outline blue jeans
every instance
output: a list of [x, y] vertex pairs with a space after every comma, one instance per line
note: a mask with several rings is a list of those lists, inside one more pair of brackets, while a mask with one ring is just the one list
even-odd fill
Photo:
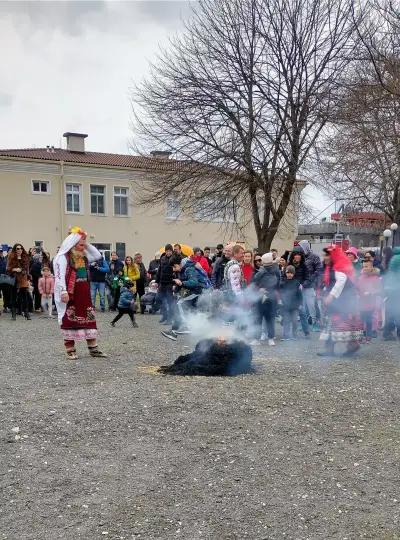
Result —
[[90, 284], [91, 296], [93, 307], [95, 307], [96, 303], [97, 290], [99, 292], [100, 300], [100, 306], [101, 310], [105, 310], [105, 282], [91, 282]]
[[172, 287], [165, 286], [161, 286], [159, 291], [157, 295], [157, 298], [161, 305], [161, 311], [162, 319], [172, 322], [174, 310], [174, 306], [175, 302], [173, 294]]

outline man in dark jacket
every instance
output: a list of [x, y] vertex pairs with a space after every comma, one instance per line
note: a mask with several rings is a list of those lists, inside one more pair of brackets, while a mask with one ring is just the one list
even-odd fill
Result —
[[160, 264], [160, 254], [156, 253], [154, 259], [150, 261], [148, 269], [148, 273], [150, 277], [150, 280], [156, 280], [157, 275]]
[[165, 247], [165, 251], [160, 258], [160, 265], [157, 273], [156, 280], [158, 286], [158, 298], [161, 304], [161, 318], [160, 323], [165, 324], [171, 324], [173, 315], [173, 304], [174, 302], [173, 297], [174, 275], [173, 269], [171, 262], [172, 257], [176, 258], [180, 256], [176, 255], [173, 255], [173, 248], [171, 244], [167, 244]]
[[224, 284], [224, 273], [226, 264], [231, 260], [232, 256], [232, 246], [228, 244], [228, 245], [223, 248], [223, 252], [221, 257], [217, 258], [215, 262], [211, 277], [211, 282], [214, 289], [221, 289]]
[[316, 298], [316, 290], [319, 278], [322, 272], [322, 262], [319, 256], [314, 253], [311, 249], [310, 243], [306, 240], [301, 240], [299, 244], [303, 251], [305, 256], [305, 264], [307, 268], [307, 278], [303, 283], [303, 299], [304, 305], [312, 319], [313, 331], [319, 331], [320, 329], [317, 323]]
[[106, 311], [105, 310], [105, 287], [106, 275], [109, 271], [109, 266], [104, 257], [92, 263], [89, 268], [90, 270], [90, 281], [91, 296], [93, 307], [95, 308], [96, 302], [97, 290], [99, 292], [100, 300], [100, 307], [102, 312]]
[[114, 278], [118, 275], [118, 272], [123, 271], [124, 267], [124, 262], [119, 259], [118, 255], [115, 251], [111, 253], [111, 257], [109, 265], [109, 271], [106, 277], [106, 293], [108, 302], [109, 310], [114, 311], [117, 309], [120, 291], [119, 287], [115, 288], [112, 286]]
[[223, 244], [218, 244], [214, 253], [214, 254], [211, 259], [212, 265], [214, 265], [217, 259], [223, 256], [223, 252], [224, 248]]
[[303, 298], [300, 283], [295, 278], [295, 271], [294, 267], [289, 265], [286, 269], [284, 277], [280, 284], [280, 300], [282, 305], [283, 331], [283, 340], [287, 340], [291, 338], [295, 339], [297, 335], [297, 322], [299, 310], [303, 303]]
[[[289, 265], [295, 267], [295, 272], [294, 279], [298, 281], [303, 288], [304, 283], [307, 283], [308, 279], [308, 271], [307, 267], [305, 263], [305, 255], [303, 249], [299, 246], [295, 246], [289, 258]], [[304, 333], [305, 337], [309, 337], [310, 333], [307, 314], [304, 304], [300, 307], [299, 312], [302, 329]]]

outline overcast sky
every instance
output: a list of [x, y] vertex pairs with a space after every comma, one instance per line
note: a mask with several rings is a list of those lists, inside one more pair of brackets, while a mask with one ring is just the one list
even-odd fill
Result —
[[[128, 96], [130, 87], [147, 73], [149, 60], [153, 59], [160, 46], [166, 45], [169, 37], [182, 30], [182, 19], [189, 15], [194, 0], [136, 1], [21, 2], [0, 0], [0, 42], [1, 46], [0, 95], [0, 148], [44, 147], [48, 145], [60, 146], [62, 135], [66, 130], [88, 133], [87, 148], [94, 151], [128, 153], [130, 109]], [[318, 194], [310, 192], [312, 206], [322, 208], [324, 201]]]

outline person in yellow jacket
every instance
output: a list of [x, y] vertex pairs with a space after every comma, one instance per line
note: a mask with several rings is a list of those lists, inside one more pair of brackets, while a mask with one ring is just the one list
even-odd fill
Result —
[[134, 285], [133, 288], [133, 292], [136, 292], [136, 282], [140, 277], [140, 272], [139, 268], [135, 262], [134, 264], [132, 257], [128, 256], [125, 258], [124, 271], [124, 276], [130, 280]]

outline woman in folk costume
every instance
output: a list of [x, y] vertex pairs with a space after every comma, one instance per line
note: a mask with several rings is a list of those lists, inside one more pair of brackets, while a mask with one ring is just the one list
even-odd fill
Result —
[[346, 256], [339, 246], [330, 246], [324, 249], [324, 268], [322, 282], [323, 303], [325, 308], [326, 320], [325, 327], [319, 339], [325, 340], [325, 351], [317, 354], [321, 356], [329, 356], [334, 354], [334, 347], [337, 342], [347, 343], [347, 349], [343, 356], [352, 356], [360, 347], [359, 343], [363, 334], [361, 321], [359, 315], [357, 289], [354, 282], [355, 272], [352, 263]]
[[55, 285], [54, 294], [58, 315], [58, 319], [64, 339], [67, 357], [71, 359], [77, 359], [75, 341], [86, 340], [90, 355], [94, 357], [107, 357], [97, 347], [97, 328], [94, 309], [91, 302], [88, 264], [101, 258], [100, 252], [93, 246], [86, 242], [86, 233], [78, 227], [70, 229], [70, 234], [63, 242], [54, 261]]

